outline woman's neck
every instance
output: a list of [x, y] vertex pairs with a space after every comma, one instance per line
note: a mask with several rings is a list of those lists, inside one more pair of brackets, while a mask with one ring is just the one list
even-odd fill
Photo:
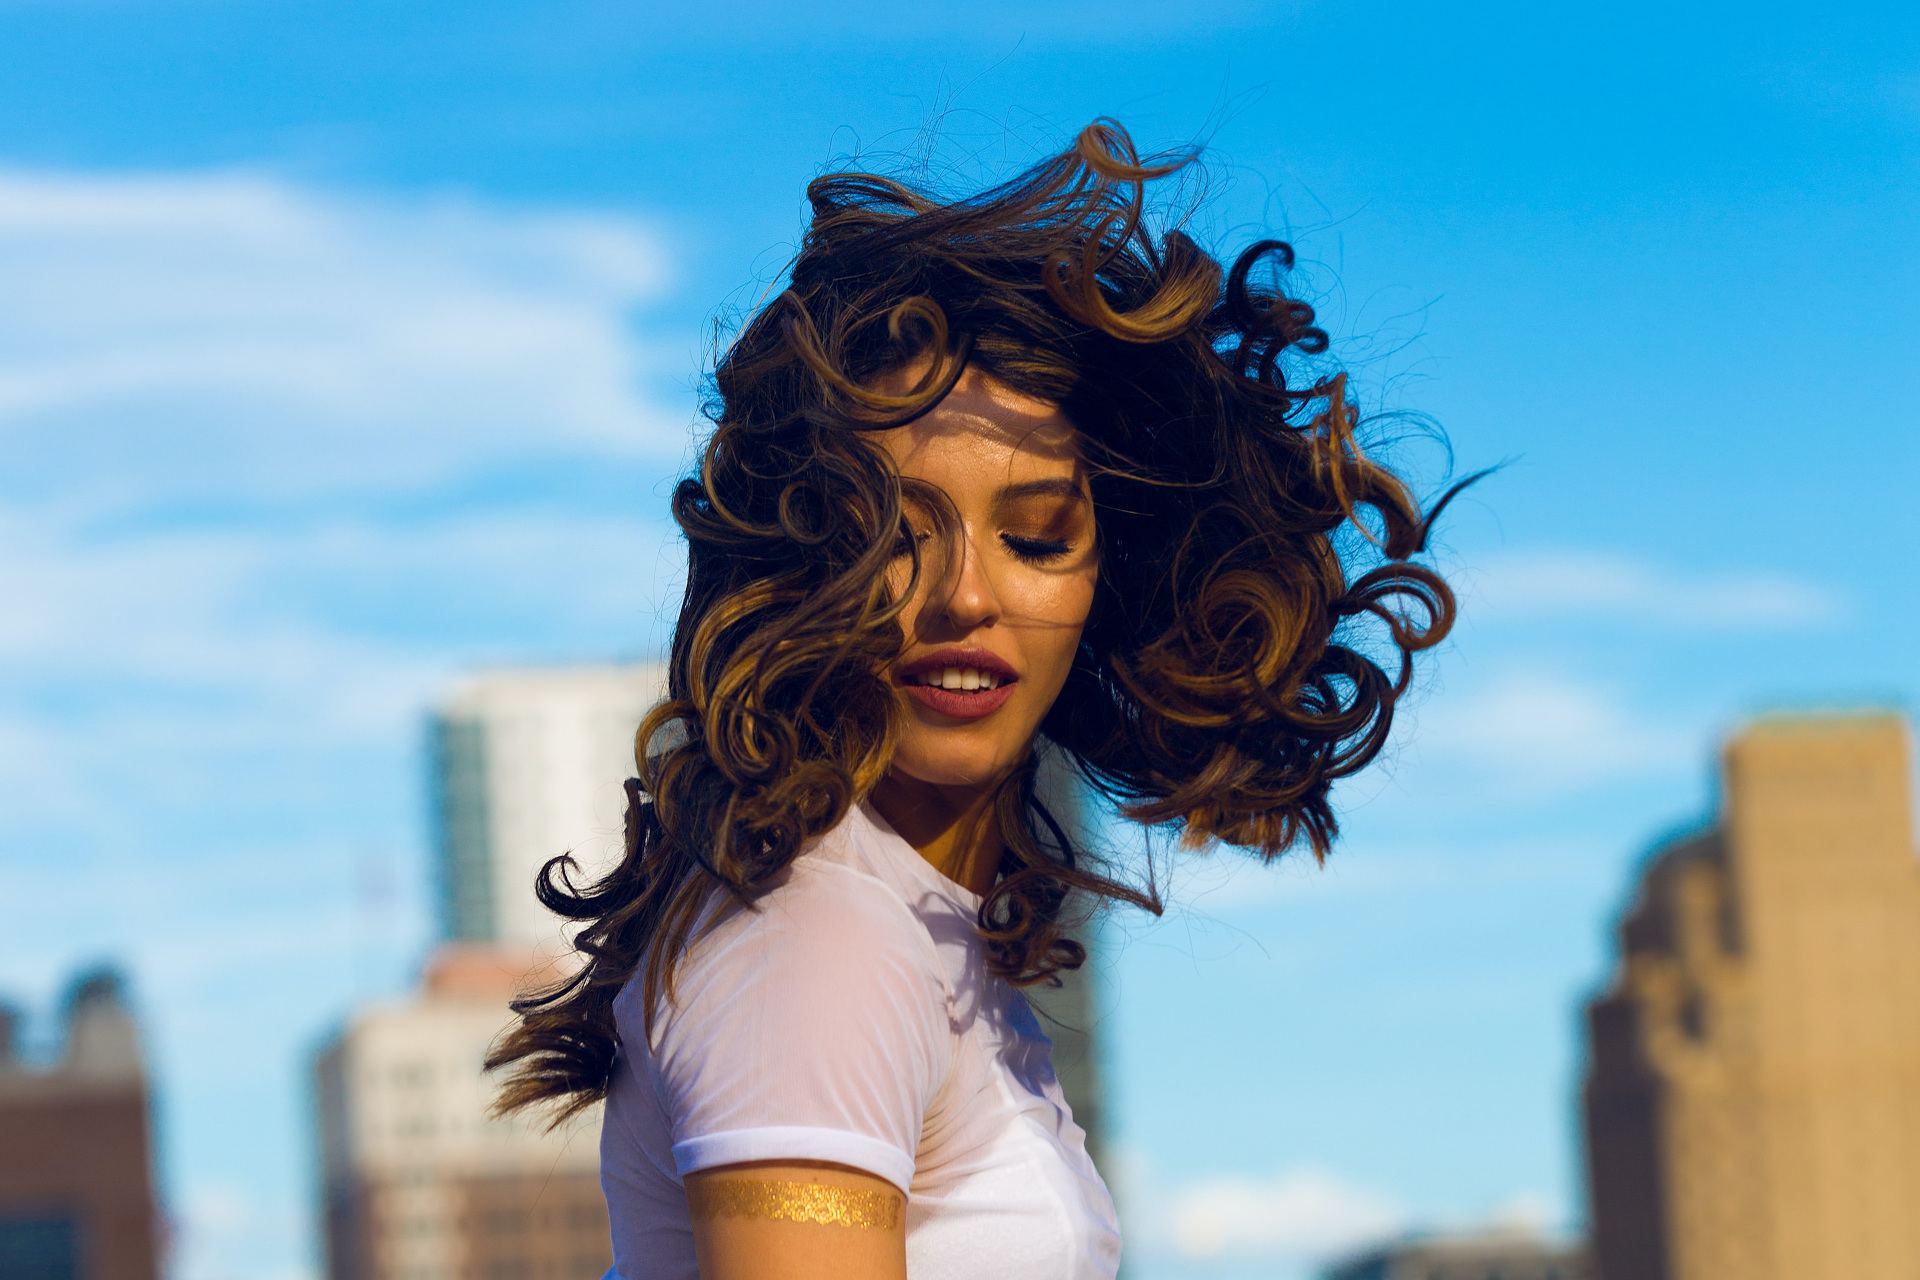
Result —
[[890, 773], [874, 788], [869, 800], [887, 823], [931, 865], [964, 888], [983, 896], [991, 889], [998, 874], [1003, 848], [993, 799], [999, 787], [945, 787]]

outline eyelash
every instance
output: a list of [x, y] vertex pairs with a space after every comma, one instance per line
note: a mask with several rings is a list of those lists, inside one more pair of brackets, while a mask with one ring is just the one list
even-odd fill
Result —
[[[1071, 548], [1070, 541], [1026, 538], [1008, 534], [1001, 534], [1002, 542], [1015, 557], [1024, 562], [1038, 564], [1054, 561], [1067, 554]], [[904, 531], [896, 542], [894, 556], [905, 557], [912, 547], [927, 542], [932, 535], [925, 533], [910, 534]]]
[[1070, 543], [1065, 540], [1032, 539], [1003, 534], [1002, 541], [1017, 559], [1030, 563], [1043, 563], [1058, 559], [1070, 551]]

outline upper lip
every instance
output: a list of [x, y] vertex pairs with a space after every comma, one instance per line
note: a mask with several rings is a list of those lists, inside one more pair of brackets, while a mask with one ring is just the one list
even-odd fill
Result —
[[1017, 672], [1006, 660], [982, 648], [947, 647], [938, 649], [902, 664], [896, 668], [896, 677], [905, 679], [951, 668], [964, 669], [973, 668], [991, 674], [1003, 681], [1018, 680]]

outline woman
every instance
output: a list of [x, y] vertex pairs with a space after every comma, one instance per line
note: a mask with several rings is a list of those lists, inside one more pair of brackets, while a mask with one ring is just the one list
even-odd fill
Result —
[[[1291, 250], [1263, 240], [1225, 270], [1178, 230], [1156, 237], [1143, 219], [1144, 187], [1181, 163], [1142, 164], [1117, 124], [1097, 122], [1069, 150], [1001, 188], [948, 204], [868, 174], [830, 175], [811, 184], [813, 220], [786, 291], [754, 317], [716, 368], [712, 439], [673, 507], [690, 545], [690, 576], [671, 651], [670, 697], [643, 725], [623, 863], [601, 882], [576, 889], [556, 859], [539, 885], [543, 903], [579, 922], [584, 968], [558, 989], [529, 998], [489, 1066], [514, 1065], [502, 1109], [556, 1101], [565, 1113], [604, 1097], [603, 1168], [619, 1275], [628, 1280], [1112, 1277], [1120, 1245], [1111, 1202], [1054, 1081], [1044, 1037], [1019, 990], [1081, 963], [1066, 904], [1116, 898], [1158, 911], [1157, 898], [1098, 873], [1034, 795], [1038, 755], [1057, 750], [1133, 821], [1273, 857], [1298, 844], [1323, 857], [1336, 830], [1327, 792], [1379, 752], [1415, 653], [1445, 636], [1455, 605], [1442, 580], [1414, 564], [1428, 525], [1401, 480], [1359, 450], [1342, 377], [1301, 379], [1300, 363], [1328, 346], [1310, 308], [1279, 290]], [[1356, 646], [1369, 618], [1392, 675]]]

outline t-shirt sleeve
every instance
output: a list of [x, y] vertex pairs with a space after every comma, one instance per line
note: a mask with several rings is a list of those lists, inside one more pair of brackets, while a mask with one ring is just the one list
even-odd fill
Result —
[[889, 888], [865, 875], [831, 864], [809, 869], [761, 900], [756, 910], [739, 911], [691, 949], [676, 974], [674, 999], [656, 1022], [653, 1064], [679, 1174], [756, 1160], [820, 1159], [869, 1171], [905, 1190], [911, 1181], [923, 1117], [947, 1070], [952, 1050], [945, 982], [926, 929]]

